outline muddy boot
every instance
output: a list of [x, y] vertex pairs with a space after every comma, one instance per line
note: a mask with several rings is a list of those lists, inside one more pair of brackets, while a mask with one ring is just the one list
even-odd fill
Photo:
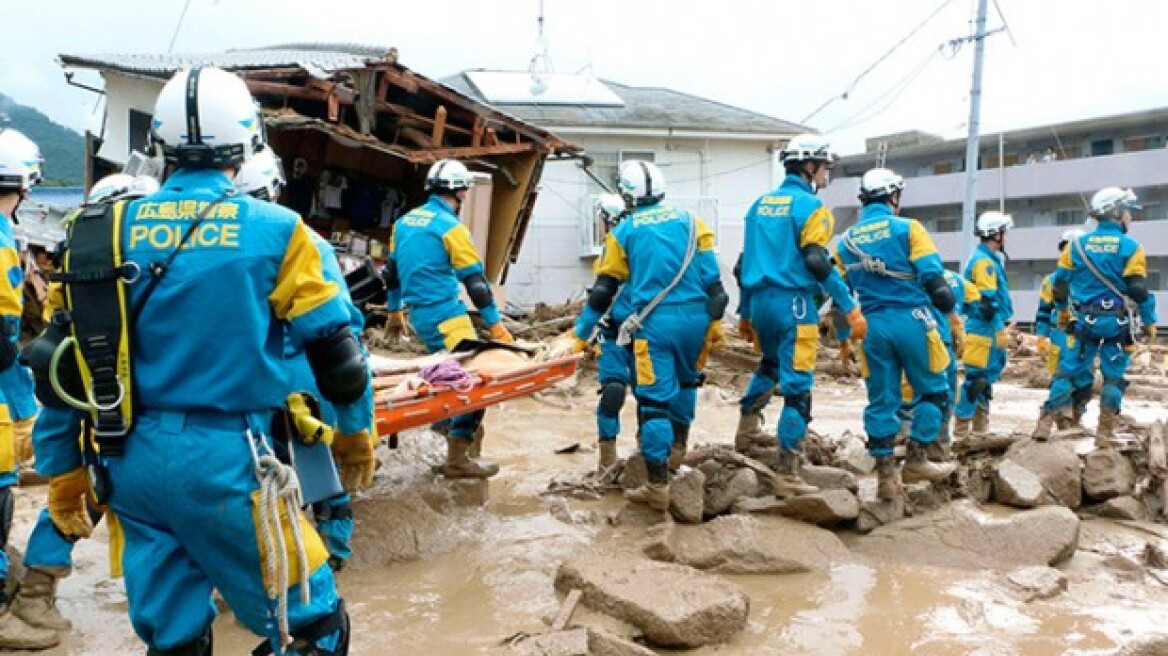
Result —
[[970, 437], [971, 433], [972, 422], [971, 419], [965, 419], [955, 416], [954, 415], [953, 423], [953, 439], [966, 439]]
[[472, 459], [478, 459], [481, 455], [482, 448], [485, 431], [483, 426], [479, 424], [474, 433], [472, 442], [468, 452], [468, 457]]
[[1049, 410], [1044, 407], [1042, 410], [1034, 431], [1031, 437], [1036, 441], [1044, 442], [1049, 440], [1053, 430], [1059, 417], [1062, 416], [1060, 412]]
[[688, 445], [689, 426], [673, 423], [674, 439], [667, 462], [669, 471], [676, 471], [681, 465], [687, 453]]
[[945, 439], [939, 439], [926, 446], [926, 453], [929, 461], [940, 463], [948, 462], [951, 458], [952, 448], [951, 440], [947, 438]]
[[876, 466], [875, 470], [878, 476], [877, 493], [877, 499], [884, 501], [894, 501], [901, 492], [900, 476], [893, 456], [876, 457]]
[[949, 477], [957, 469], [953, 463], [933, 463], [928, 460], [925, 447], [917, 442], [909, 442], [906, 453], [906, 460], [901, 472], [901, 476], [904, 483], [912, 483], [924, 481], [932, 483], [939, 482]]
[[646, 463], [648, 474], [648, 483], [643, 486], [624, 492], [624, 498], [631, 502], [649, 505], [651, 509], [661, 511], [668, 511], [670, 503], [669, 478], [668, 466], [666, 462], [659, 463]]
[[989, 412], [988, 408], [978, 405], [973, 416], [971, 429], [974, 434], [986, 434], [989, 430]]
[[775, 446], [776, 442], [774, 437], [767, 435], [763, 428], [764, 419], [761, 411], [740, 414], [740, 419], [735, 436], [735, 450], [745, 454], [756, 448], [765, 448]]
[[1101, 449], [1111, 448], [1116, 426], [1119, 418], [1119, 412], [1115, 410], [1105, 409], [1101, 409], [1095, 438], [1095, 444], [1096, 448]]
[[597, 472], [602, 474], [609, 470], [617, 464], [618, 458], [615, 438], [612, 440], [600, 440], [598, 443], [598, 451], [599, 455]]
[[785, 498], [817, 493], [820, 489], [803, 481], [801, 474], [801, 456], [799, 452], [785, 450], [780, 448], [778, 458], [777, 475], [774, 481], [776, 497]]
[[60, 636], [57, 631], [34, 627], [28, 624], [12, 613], [11, 609], [5, 608], [0, 614], [0, 649], [39, 650], [52, 648], [60, 643]]
[[447, 478], [488, 478], [497, 474], [499, 470], [498, 464], [485, 460], [479, 461], [470, 459], [469, 452], [472, 442], [463, 438], [448, 436], [447, 441], [448, 451], [446, 461], [442, 467], [440, 473]]
[[33, 627], [58, 631], [67, 631], [71, 629], [71, 623], [60, 614], [55, 604], [55, 594], [58, 581], [68, 573], [67, 568], [48, 568], [32, 567], [26, 570], [25, 576], [11, 605], [11, 610], [14, 615]]

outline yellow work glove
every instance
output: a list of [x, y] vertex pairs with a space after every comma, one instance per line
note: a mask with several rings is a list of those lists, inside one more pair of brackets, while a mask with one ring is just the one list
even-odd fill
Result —
[[998, 331], [995, 335], [995, 343], [998, 349], [1009, 349], [1011, 342], [1011, 333], [1006, 329]]
[[1071, 322], [1071, 313], [1069, 309], [1059, 310], [1057, 314], [1056, 324], [1059, 330], [1066, 332]]
[[296, 392], [289, 395], [286, 400], [287, 407], [290, 414], [298, 437], [305, 445], [313, 445], [319, 442], [332, 445], [334, 435], [332, 427], [325, 424], [309, 404], [316, 401], [303, 393]]
[[514, 338], [506, 327], [502, 322], [499, 322], [489, 328], [490, 337], [495, 341], [510, 344], [514, 343]]
[[387, 328], [401, 330], [406, 326], [405, 310], [398, 310], [396, 311], [390, 311], [387, 316], [386, 324]]
[[1051, 342], [1048, 336], [1039, 336], [1036, 345], [1036, 350], [1039, 355], [1047, 355], [1049, 351]]
[[751, 343], [758, 351], [758, 340], [757, 335], [753, 328], [751, 320], [747, 318], [740, 318], [737, 327], [739, 335], [742, 339]]
[[959, 358], [963, 356], [966, 335], [963, 318], [955, 312], [948, 315], [953, 352]]
[[839, 353], [841, 363], [846, 365], [854, 361], [854, 355], [850, 340], [840, 340]]
[[336, 437], [331, 444], [331, 448], [334, 459], [340, 470], [340, 478], [345, 491], [349, 493], [354, 493], [372, 484], [374, 473], [376, 469], [373, 440], [367, 430], [363, 430], [356, 433]]
[[866, 319], [863, 315], [859, 306], [856, 306], [853, 310], [847, 313], [846, 319], [851, 331], [850, 340], [857, 342], [862, 342], [866, 336], [868, 327]]
[[84, 469], [80, 467], [67, 473], [51, 477], [49, 482], [48, 503], [50, 518], [57, 529], [67, 538], [73, 540], [90, 537], [94, 527], [87, 511], [87, 500], [90, 490], [90, 482]]
[[707, 354], [714, 354], [720, 351], [726, 343], [722, 322], [718, 320], [710, 321], [706, 336], [706, 350]]
[[1149, 344], [1154, 343], [1157, 337], [1157, 326], [1152, 323], [1143, 324], [1143, 332], [1146, 340]]
[[17, 463], [21, 465], [31, 462], [34, 458], [34, 453], [32, 441], [32, 432], [35, 421], [35, 416], [14, 422], [15, 451]]

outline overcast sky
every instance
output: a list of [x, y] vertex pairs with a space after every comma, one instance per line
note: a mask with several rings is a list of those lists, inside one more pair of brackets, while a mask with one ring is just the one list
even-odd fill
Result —
[[[827, 134], [844, 154], [862, 151], [865, 137], [919, 128], [951, 139], [966, 134], [973, 45], [937, 50], [945, 42], [971, 33], [975, 0], [544, 0], [545, 38], [555, 72], [589, 70], [598, 77], [632, 85], [668, 87], [799, 123], [856, 78], [937, 9], [937, 15], [857, 84], [847, 100], [835, 100], [807, 122]], [[981, 127], [985, 133], [1168, 105], [1163, 69], [1168, 0], [996, 0], [1013, 34], [1000, 33], [988, 38]], [[174, 44], [174, 52], [209, 52], [303, 41], [334, 41], [397, 47], [401, 63], [433, 79], [471, 68], [523, 70], [537, 50], [538, 0], [193, 0]], [[55, 57], [60, 53], [167, 52], [186, 0], [0, 0], [5, 8], [0, 53], [0, 91], [79, 131], [99, 124], [94, 94], [67, 86]], [[988, 27], [1003, 25], [991, 0]]]

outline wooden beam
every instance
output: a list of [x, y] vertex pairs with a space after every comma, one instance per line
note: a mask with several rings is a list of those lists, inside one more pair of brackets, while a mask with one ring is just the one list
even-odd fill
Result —
[[418, 90], [418, 83], [416, 79], [408, 75], [393, 69], [386, 69], [383, 73], [383, 79], [394, 85], [399, 87], [410, 93], [416, 93]]
[[447, 111], [445, 107], [440, 105], [436, 111], [431, 135], [431, 139], [434, 144], [442, 145], [446, 126]]
[[472, 130], [472, 139], [471, 143], [472, 147], [479, 147], [482, 143], [485, 130], [485, 121], [480, 117], [476, 117]]
[[518, 144], [503, 144], [494, 146], [449, 148], [410, 152], [407, 156], [408, 161], [415, 163], [432, 163], [440, 159], [468, 159], [479, 157], [510, 154], [537, 151], [537, 144], [529, 142]]

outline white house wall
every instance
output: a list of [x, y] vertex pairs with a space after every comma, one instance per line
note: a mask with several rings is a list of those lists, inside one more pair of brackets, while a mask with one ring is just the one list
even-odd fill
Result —
[[[716, 199], [716, 216], [703, 216], [712, 226], [717, 224], [718, 256], [727, 288], [736, 297], [731, 271], [742, 245], [743, 215], [756, 198], [777, 183], [772, 167], [773, 158], [769, 143], [764, 141], [647, 138], [568, 135], [602, 162], [613, 161], [620, 151], [652, 151], [667, 181], [666, 203], [705, 197]], [[593, 257], [582, 255], [580, 247], [581, 224], [590, 216], [592, 202], [597, 189], [575, 162], [549, 162], [545, 168], [533, 217], [518, 260], [510, 269], [506, 284], [508, 301], [521, 306], [530, 306], [537, 302], [559, 303], [584, 297], [586, 287], [594, 280]]]
[[130, 109], [152, 115], [157, 97], [163, 85], [163, 81], [125, 75], [108, 71], [103, 73], [105, 79], [106, 99], [106, 121], [103, 134], [104, 140], [97, 155], [103, 159], [123, 166], [128, 159], [130, 139], [129, 130]]

